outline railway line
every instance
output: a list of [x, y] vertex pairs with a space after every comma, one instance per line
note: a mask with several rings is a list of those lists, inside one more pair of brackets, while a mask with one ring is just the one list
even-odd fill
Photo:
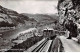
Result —
[[[52, 50], [52, 44], [54, 48], [56, 46], [54, 43], [56, 43], [57, 45], [57, 47], [54, 50], [56, 50], [57, 51], [58, 50], [58, 44], [57, 44], [58, 40], [56, 38], [55, 32], [54, 29], [51, 28], [43, 29], [43, 37], [44, 37], [44, 39], [42, 39], [41, 41], [32, 46], [33, 46], [27, 49], [26, 52], [50, 52]], [[54, 40], [56, 40], [54, 41]], [[55, 42], [56, 41], [56, 42]], [[53, 42], [54, 42], [54, 43]], [[53, 45], [54, 44], [54, 45]], [[24, 52], [25, 52], [25, 51]]]
[[25, 51], [30, 52], [48, 52], [51, 46], [53, 40], [49, 40], [44, 38], [45, 39], [43, 39], [39, 42], [34, 45]]

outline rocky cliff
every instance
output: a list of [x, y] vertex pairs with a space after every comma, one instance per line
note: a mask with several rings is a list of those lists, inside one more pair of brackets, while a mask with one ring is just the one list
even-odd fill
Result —
[[64, 20], [71, 19], [74, 21], [78, 22], [80, 18], [80, 0], [59, 0], [58, 3], [58, 10], [59, 18], [60, 18], [59, 22], [62, 24]]

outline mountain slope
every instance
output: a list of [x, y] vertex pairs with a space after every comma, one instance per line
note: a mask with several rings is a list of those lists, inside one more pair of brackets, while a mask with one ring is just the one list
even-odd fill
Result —
[[[28, 16], [30, 18], [31, 18], [35, 19], [38, 23], [39, 25], [39, 23], [44, 24], [46, 24], [54, 22], [58, 20], [58, 16], [56, 15], [51, 15], [39, 14], [31, 14], [23, 13], [23, 15]], [[57, 18], [57, 19], [56, 20], [56, 18]]]
[[[20, 14], [15, 11], [5, 8], [1, 6], [0, 7], [0, 26], [4, 25], [4, 27], [8, 25], [7, 24], [13, 24], [16, 26], [19, 24], [25, 24], [25, 20], [28, 21], [29, 19], [29, 17], [25, 16]], [[4, 23], [8, 23], [6, 24]]]
[[[17, 12], [10, 9], [5, 8], [1, 6], [0, 7], [0, 27], [4, 27], [9, 26], [7, 27], [12, 27], [12, 25], [15, 26], [28, 25], [26, 26], [30, 25], [34, 25], [32, 24], [37, 25], [43, 25], [55, 22], [57, 20], [58, 20], [58, 18], [57, 15], [52, 15], [38, 14], [30, 14], [24, 13], [20, 14]], [[56, 19], [56, 18], [57, 18], [57, 19]]]

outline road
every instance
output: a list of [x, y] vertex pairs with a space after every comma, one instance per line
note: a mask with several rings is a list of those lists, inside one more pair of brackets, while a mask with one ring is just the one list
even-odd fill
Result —
[[68, 38], [64, 36], [60, 36], [60, 39], [62, 43], [64, 48], [64, 52], [80, 52], [80, 44], [76, 42], [78, 41], [71, 39], [65, 39]]

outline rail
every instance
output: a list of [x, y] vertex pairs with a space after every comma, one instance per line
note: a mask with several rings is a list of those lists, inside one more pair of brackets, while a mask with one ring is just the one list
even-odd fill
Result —
[[52, 43], [52, 40], [44, 39], [42, 40], [33, 46], [26, 50], [28, 52], [48, 52]]

